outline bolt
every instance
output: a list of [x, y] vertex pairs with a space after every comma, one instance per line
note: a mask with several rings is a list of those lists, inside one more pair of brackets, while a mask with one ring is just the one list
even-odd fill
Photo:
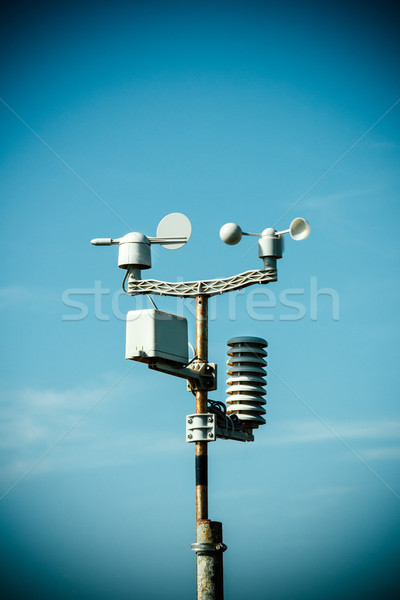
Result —
[[214, 435], [210, 432], [208, 435], [208, 437], [212, 438], [213, 436]]
[[193, 421], [190, 417], [187, 422], [189, 423], [187, 424], [192, 424]]
[[209, 416], [211, 417], [208, 417], [208, 422], [212, 423], [213, 421], [213, 417]]
[[188, 436], [188, 439], [192, 439], [193, 435], [192, 437], [192, 434], [188, 434], [187, 438]]

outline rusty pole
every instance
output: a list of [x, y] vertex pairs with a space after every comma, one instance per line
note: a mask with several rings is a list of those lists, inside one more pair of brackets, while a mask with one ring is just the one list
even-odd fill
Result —
[[[210, 550], [196, 551], [197, 575], [197, 600], [223, 600], [222, 524], [208, 520], [208, 441], [196, 442], [195, 453], [196, 487], [196, 542], [210, 544], [215, 547]], [[198, 360], [208, 362], [208, 296], [198, 295], [196, 299], [196, 352]], [[208, 395], [206, 390], [196, 391], [196, 413], [208, 413]]]
[[[196, 442], [195, 452], [196, 468], [196, 522], [203, 520], [208, 518], [208, 442]], [[199, 361], [208, 362], [208, 298], [205, 296], [196, 296], [196, 353]], [[206, 413], [208, 404], [207, 391], [201, 390], [196, 392], [196, 413]]]

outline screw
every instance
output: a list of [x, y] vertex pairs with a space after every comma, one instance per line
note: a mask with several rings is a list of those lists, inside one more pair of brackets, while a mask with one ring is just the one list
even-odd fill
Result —
[[192, 437], [192, 434], [188, 434], [187, 438], [188, 436], [188, 439], [192, 439], [193, 435]]
[[208, 417], [208, 422], [212, 423], [213, 421], [213, 417], [209, 416], [211, 417]]
[[188, 424], [192, 424], [193, 421], [190, 417], [188, 420]]
[[208, 435], [208, 437], [212, 438], [213, 436], [214, 435], [210, 432]]

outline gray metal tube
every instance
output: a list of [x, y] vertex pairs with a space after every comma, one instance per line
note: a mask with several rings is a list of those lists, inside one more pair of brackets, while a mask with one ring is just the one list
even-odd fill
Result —
[[[208, 441], [196, 442], [195, 452], [196, 460], [196, 524], [200, 520], [204, 520], [208, 519]], [[196, 297], [196, 352], [198, 359], [207, 362], [208, 358], [208, 299], [205, 295]], [[207, 391], [201, 390], [196, 392], [196, 413], [206, 413], [208, 405]]]
[[197, 543], [211, 546], [209, 550], [197, 550], [197, 600], [223, 600], [223, 550], [227, 548], [222, 544], [222, 523], [208, 520], [204, 520], [197, 523]]

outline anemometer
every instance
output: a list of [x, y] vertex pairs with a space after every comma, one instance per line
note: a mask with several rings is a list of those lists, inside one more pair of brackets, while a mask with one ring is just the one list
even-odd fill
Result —
[[158, 225], [156, 237], [152, 237], [136, 232], [131, 232], [121, 238], [96, 238], [91, 241], [92, 245], [100, 246], [119, 245], [118, 266], [126, 271], [124, 282], [128, 279], [128, 295], [145, 294], [152, 294], [185, 297], [195, 297], [200, 294], [210, 296], [240, 289], [256, 283], [269, 283], [277, 280], [276, 260], [282, 257], [283, 247], [283, 234], [289, 233], [292, 238], [297, 241], [305, 239], [310, 234], [310, 227], [306, 219], [296, 218], [291, 223], [289, 229], [278, 232], [272, 228], [264, 229], [262, 233], [244, 233], [238, 224], [228, 223], [222, 226], [220, 230], [220, 239], [228, 245], [234, 245], [240, 242], [243, 236], [254, 236], [259, 237], [258, 243], [259, 257], [263, 259], [264, 268], [251, 270], [228, 278], [183, 282], [165, 282], [149, 279], [142, 280], [141, 271], [151, 268], [151, 244], [159, 244], [169, 250], [178, 249], [185, 245], [190, 238], [192, 229], [189, 219], [181, 213], [171, 213], [162, 219]]
[[227, 223], [220, 228], [220, 240], [229, 245], [236, 245], [246, 236], [258, 237], [258, 255], [262, 260], [262, 268], [249, 270], [227, 278], [180, 282], [167, 282], [142, 278], [142, 272], [151, 268], [151, 246], [156, 243], [169, 250], [179, 249], [188, 242], [192, 229], [189, 219], [181, 213], [171, 213], [162, 219], [157, 227], [156, 238], [132, 231], [121, 238], [94, 238], [91, 243], [97, 246], [119, 245], [118, 266], [125, 271], [122, 287], [127, 295], [160, 295], [196, 298], [196, 352], [194, 358], [188, 359], [188, 326], [186, 318], [161, 311], [155, 308], [144, 310], [132, 310], [127, 313], [125, 358], [145, 363], [151, 369], [186, 379], [188, 391], [196, 396], [196, 412], [186, 416], [186, 441], [195, 443], [196, 489], [196, 542], [190, 546], [197, 556], [197, 600], [223, 600], [222, 575], [222, 555], [226, 548], [222, 541], [222, 524], [208, 519], [208, 443], [220, 438], [246, 442], [254, 441], [254, 431], [266, 422], [265, 400], [267, 343], [263, 338], [251, 336], [239, 336], [228, 341], [227, 402], [208, 398], [208, 394], [217, 389], [217, 364], [208, 362], [208, 297], [240, 289], [255, 284], [267, 284], [277, 280], [277, 260], [283, 257], [283, 236], [288, 233], [293, 240], [300, 241], [308, 237], [311, 228], [304, 218], [294, 218], [287, 230], [277, 231], [273, 228], [266, 228], [260, 233], [246, 233], [236, 223]]

